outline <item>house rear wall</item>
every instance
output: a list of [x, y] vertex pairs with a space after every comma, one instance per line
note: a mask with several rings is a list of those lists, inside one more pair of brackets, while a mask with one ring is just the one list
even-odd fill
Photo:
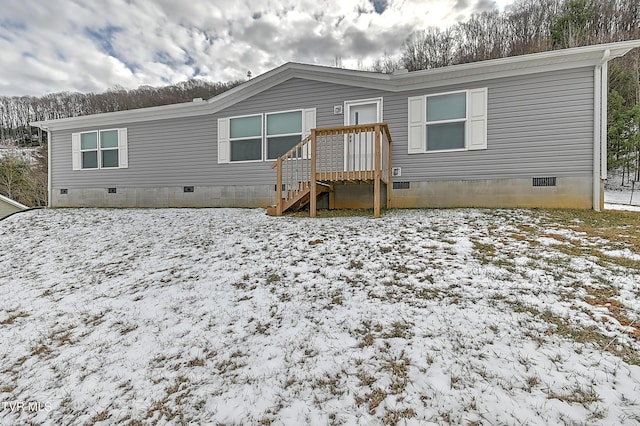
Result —
[[[412, 182], [411, 189], [393, 191], [399, 198], [412, 199], [427, 197], [439, 205], [435, 181], [444, 194], [460, 182], [469, 181], [472, 187], [486, 186], [487, 181], [498, 180], [503, 192], [514, 182], [519, 182], [517, 192], [533, 191], [527, 183], [533, 177], [557, 176], [559, 186], [567, 183], [566, 191], [558, 190], [555, 199], [577, 191], [580, 201], [571, 205], [586, 208], [590, 206], [593, 145], [593, 67], [541, 73], [424, 90], [415, 90], [397, 93], [298, 79], [292, 79], [212, 115], [141, 123], [121, 123], [128, 129], [129, 169], [71, 171], [71, 133], [96, 128], [86, 128], [55, 132], [52, 136], [52, 206], [108, 205], [119, 206], [154, 206], [154, 190], [158, 197], [157, 206], [184, 205], [204, 206], [233, 205], [235, 199], [245, 200], [234, 204], [245, 206], [270, 204], [275, 201], [275, 171], [270, 168], [272, 162], [217, 164], [217, 118], [304, 108], [317, 108], [316, 127], [342, 125], [345, 117], [333, 114], [333, 107], [347, 101], [383, 97], [383, 119], [388, 123], [393, 139], [393, 165], [401, 168], [401, 176], [395, 180]], [[430, 94], [488, 86], [488, 150], [413, 154], [407, 154], [407, 97]], [[196, 190], [183, 201], [172, 204], [172, 200], [182, 199], [182, 186], [194, 186]], [[118, 194], [103, 195], [108, 187], [117, 187]], [[69, 189], [67, 195], [60, 195], [61, 188]], [[432, 205], [424, 200], [418, 205]], [[446, 181], [455, 185], [447, 189]], [[451, 205], [461, 204], [452, 199]]]

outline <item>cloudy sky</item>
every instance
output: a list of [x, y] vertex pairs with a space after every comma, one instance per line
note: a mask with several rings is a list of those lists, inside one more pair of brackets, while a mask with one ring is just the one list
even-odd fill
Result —
[[249, 70], [256, 76], [289, 61], [327, 65], [334, 65], [338, 56], [345, 67], [357, 68], [359, 63], [366, 65], [387, 53], [398, 53], [403, 42], [414, 31], [433, 26], [447, 27], [473, 13], [504, 7], [514, 0], [98, 0], [0, 0], [0, 95], [39, 95], [61, 91], [97, 92], [119, 85], [129, 89], [144, 85], [159, 86], [198, 77], [216, 81], [244, 79]]

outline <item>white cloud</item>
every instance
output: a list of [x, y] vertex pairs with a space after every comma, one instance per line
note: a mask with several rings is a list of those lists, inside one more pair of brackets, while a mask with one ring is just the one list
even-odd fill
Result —
[[5, 0], [0, 21], [0, 51], [4, 52], [0, 72], [0, 95], [38, 95], [59, 91], [101, 91], [118, 85], [130, 88], [142, 85], [160, 85], [184, 80], [197, 76], [216, 81], [243, 79], [249, 69], [255, 76], [288, 61], [333, 65], [335, 58], [340, 57], [345, 65], [367, 63], [388, 53], [399, 52], [403, 41], [414, 31], [428, 27], [452, 25], [458, 19], [476, 11], [505, 5], [512, 0], [421, 0], [376, 0], [379, 14], [369, 0], [348, 1], [340, 0], [254, 0], [220, 1], [194, 0], [187, 2], [168, 0], [50, 0], [34, 5], [34, 0]]

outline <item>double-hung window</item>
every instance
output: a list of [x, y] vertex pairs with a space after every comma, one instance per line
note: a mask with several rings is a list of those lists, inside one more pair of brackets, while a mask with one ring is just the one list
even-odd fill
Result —
[[268, 161], [275, 160], [286, 153], [308, 135], [315, 126], [316, 120], [316, 108], [311, 108], [233, 117], [225, 118], [219, 118], [217, 130], [218, 138], [218, 163], [246, 162], [251, 161]]
[[465, 149], [465, 130], [467, 117], [466, 98], [466, 92], [459, 92], [457, 93], [429, 96], [426, 97], [426, 150], [431, 151], [461, 149]]
[[89, 132], [80, 134], [81, 148], [81, 159], [82, 169], [93, 169], [98, 168], [98, 155], [97, 132]]
[[263, 157], [262, 154], [262, 115], [254, 115], [250, 116], [240, 117], [230, 119], [229, 141], [230, 141], [230, 159], [235, 162], [240, 161], [261, 161]]
[[267, 160], [276, 159], [284, 154], [297, 144], [302, 140], [302, 111], [290, 111], [292, 112], [271, 113], [266, 115], [266, 126]]
[[408, 154], [435, 152], [487, 149], [487, 118], [488, 88], [481, 88], [461, 91], [412, 97], [408, 98]]
[[108, 130], [106, 131], [100, 131], [100, 164], [102, 168], [117, 168], [119, 165], [118, 155], [119, 143], [117, 130]]
[[76, 133], [72, 133], [72, 166], [73, 170], [106, 169], [113, 168], [128, 168], [127, 141], [127, 129], [108, 129], [106, 130], [99, 130]]

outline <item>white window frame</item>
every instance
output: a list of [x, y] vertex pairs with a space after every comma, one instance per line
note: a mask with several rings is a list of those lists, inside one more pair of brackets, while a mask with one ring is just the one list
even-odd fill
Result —
[[[127, 139], [127, 128], [110, 128], [108, 129], [100, 129], [84, 131], [72, 134], [72, 170], [79, 170], [88, 171], [95, 170], [108, 170], [128, 168]], [[101, 148], [101, 134], [109, 131], [115, 131], [118, 139], [118, 143], [117, 147]], [[118, 166], [108, 167], [103, 165], [102, 156], [103, 151], [118, 151]], [[92, 133], [96, 134], [97, 142], [95, 149], [82, 149], [81, 140], [83, 134], [90, 134]], [[83, 167], [82, 156], [86, 152], [96, 152], [97, 158], [97, 167], [87, 168]]]
[[[300, 136], [300, 142], [303, 139], [305, 119], [304, 113], [304, 109], [292, 109], [294, 110], [289, 110], [272, 112], [264, 113], [264, 118], [263, 122], [264, 124], [263, 135], [264, 133], [263, 155], [264, 161], [276, 161], [278, 158], [268, 158], [268, 138], [273, 137]], [[293, 112], [300, 112], [301, 116], [301, 131], [299, 132], [283, 134], [268, 135], [268, 116], [273, 115], [286, 113], [290, 113]]]
[[[275, 162], [278, 158], [268, 159], [268, 138], [273, 137], [290, 136], [299, 135], [301, 140], [308, 136], [312, 129], [316, 127], [316, 108], [299, 108], [290, 110], [274, 111], [260, 113], [218, 118], [217, 138], [218, 160], [218, 164], [231, 164], [263, 162]], [[239, 118], [253, 117], [260, 116], [262, 121], [261, 124], [261, 148], [262, 152], [261, 159], [257, 160], [251, 160], [231, 161], [231, 142], [246, 139], [246, 140], [255, 139], [259, 137], [239, 138], [230, 138], [231, 120]], [[301, 112], [302, 118], [302, 131], [293, 133], [272, 135], [267, 136], [267, 116], [273, 114], [288, 113], [289, 112]], [[303, 157], [308, 157], [308, 153], [303, 153]]]
[[[229, 139], [228, 137], [229, 145], [229, 154], [228, 152], [229, 159], [229, 163], [239, 164], [240, 163], [251, 163], [260, 162], [264, 161], [265, 153], [264, 139], [265, 135], [265, 119], [264, 114], [246, 114], [248, 115], [234, 116], [228, 118], [229, 128]], [[260, 159], [252, 160], [239, 160], [235, 161], [231, 159], [231, 147], [232, 143], [245, 140], [254, 140], [259, 138], [261, 139], [261, 154]], [[232, 138], [230, 134], [231, 130], [231, 121], [235, 119], [244, 118], [248, 117], [260, 117], [261, 121], [261, 135], [257, 136], [237, 138]]]
[[[100, 159], [100, 136], [99, 131], [95, 130], [96, 131], [87, 131], [79, 133], [80, 137], [80, 166], [81, 170], [99, 170], [101, 162]], [[95, 132], [96, 136], [96, 149], [82, 149], [82, 135], [90, 134]], [[85, 168], [83, 162], [83, 154], [87, 152], [96, 152], [96, 167]]]
[[[439, 153], [448, 153], [487, 149], [487, 131], [488, 87], [474, 89], [451, 91], [417, 96], [408, 98], [408, 154], [426, 154], [435, 155]], [[428, 125], [453, 123], [465, 121], [465, 148], [459, 148], [436, 150], [427, 150], [428, 143], [427, 138], [427, 129]], [[427, 122], [427, 99], [431, 97], [447, 95], [465, 92], [466, 114], [465, 119], [455, 119]]]
[[[115, 128], [113, 129], [102, 129], [98, 131], [98, 168], [111, 169], [116, 169], [120, 168], [120, 134], [119, 129]], [[105, 132], [109, 132], [110, 131], [115, 131], [118, 139], [118, 143], [117, 147], [101, 148], [101, 134]], [[102, 163], [102, 151], [113, 151], [118, 151], [118, 165], [110, 167], [104, 166]]]
[[[459, 90], [458, 91], [454, 91], [425, 95], [425, 106], [424, 110], [425, 124], [425, 153], [448, 152], [468, 151], [468, 127], [469, 107], [468, 109], [469, 95], [468, 90]], [[431, 125], [457, 123], [464, 122], [464, 148], [457, 148], [434, 150], [428, 150], [429, 143], [428, 138], [428, 127]], [[465, 117], [463, 118], [452, 119], [432, 121], [427, 121], [428, 101], [429, 98], [458, 94], [463, 93], [465, 94]]]

